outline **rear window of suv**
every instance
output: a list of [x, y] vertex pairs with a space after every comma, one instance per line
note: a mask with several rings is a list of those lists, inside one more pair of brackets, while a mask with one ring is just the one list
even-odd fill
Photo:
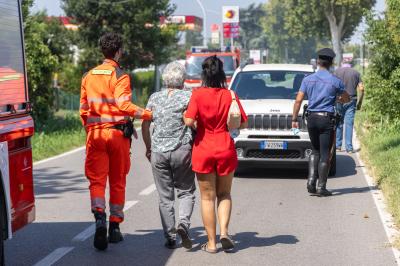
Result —
[[295, 99], [304, 77], [311, 74], [310, 72], [288, 71], [256, 71], [254, 72], [240, 72], [234, 80], [231, 88], [236, 92], [240, 99], [245, 100], [268, 99]]

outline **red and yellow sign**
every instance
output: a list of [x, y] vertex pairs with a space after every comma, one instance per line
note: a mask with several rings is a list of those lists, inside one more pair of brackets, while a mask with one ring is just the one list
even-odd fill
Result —
[[239, 23], [239, 6], [223, 6], [222, 9], [222, 16], [223, 14], [222, 22], [225, 23]]

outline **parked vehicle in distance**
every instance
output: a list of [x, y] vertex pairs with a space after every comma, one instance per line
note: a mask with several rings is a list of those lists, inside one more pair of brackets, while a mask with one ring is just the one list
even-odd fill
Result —
[[[306, 122], [301, 113], [299, 117], [300, 128], [300, 132], [293, 131], [291, 127], [292, 121], [292, 112], [294, 102], [304, 77], [313, 73], [315, 68], [311, 65], [283, 64], [259, 64], [255, 65], [247, 65], [238, 69], [235, 73], [230, 84], [230, 89], [236, 92], [242, 103], [244, 109], [248, 116], [248, 128], [240, 131], [240, 135], [234, 139], [239, 160], [239, 169], [243, 169], [251, 166], [264, 166], [274, 168], [307, 168], [309, 159], [312, 152], [311, 144], [307, 129]], [[336, 163], [332, 161], [332, 174], [336, 168]], [[307, 104], [306, 100], [303, 105]]]
[[186, 61], [185, 68], [186, 66], [187, 77], [185, 81], [185, 87], [190, 88], [195, 88], [201, 86], [201, 81], [202, 63], [207, 57], [215, 55], [224, 62], [224, 70], [226, 74], [228, 84], [229, 84], [234, 73], [240, 63], [240, 52], [237, 48], [233, 52], [228, 49], [227, 51], [215, 50], [210, 50], [206, 48], [198, 47], [193, 47], [191, 51], [186, 53]]
[[34, 194], [32, 170], [32, 159], [31, 138], [34, 132], [34, 124], [30, 113], [31, 109], [28, 97], [28, 91], [26, 75], [22, 17], [21, 0], [0, 0], [0, 118], [0, 239], [0, 253], [1, 265], [4, 265], [4, 245], [3, 241], [12, 237], [12, 233], [34, 220], [35, 215]]

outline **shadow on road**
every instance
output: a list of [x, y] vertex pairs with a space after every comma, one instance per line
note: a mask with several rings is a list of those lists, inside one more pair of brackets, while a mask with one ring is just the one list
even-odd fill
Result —
[[377, 189], [377, 187], [375, 186], [371, 187], [353, 187], [349, 188], [333, 189], [329, 190], [333, 193], [333, 196], [337, 196], [349, 194], [353, 194], [369, 192], [371, 190]]
[[61, 193], [74, 191], [75, 192], [87, 192], [87, 186], [83, 187], [80, 185], [87, 182], [86, 178], [80, 174], [77, 174], [72, 171], [66, 170], [56, 167], [47, 168], [34, 169], [34, 181], [35, 195], [39, 196], [51, 194], [54, 198], [58, 198], [62, 196]]
[[258, 168], [254, 167], [252, 168], [244, 168], [239, 171], [241, 172], [236, 173], [235, 176], [237, 178], [269, 178], [273, 179], [277, 178], [282, 179], [303, 179], [307, 178], [308, 169], [280, 169]]
[[[252, 178], [291, 179], [306, 179], [308, 174], [308, 169], [298, 169], [282, 168], [282, 169], [262, 167], [253, 167], [251, 168], [241, 168], [235, 175], [236, 178]], [[357, 166], [355, 161], [352, 156], [347, 155], [337, 154], [337, 170], [336, 175], [328, 178], [341, 178], [351, 176], [357, 174]]]
[[[240, 250], [244, 250], [250, 248], [262, 247], [266, 247], [275, 245], [280, 244], [295, 244], [299, 242], [296, 236], [290, 235], [280, 235], [269, 237], [258, 237], [259, 232], [239, 232], [232, 236], [233, 239], [236, 243], [235, 248], [235, 252], [239, 252]], [[205, 229], [201, 227], [198, 227], [190, 229], [190, 233], [193, 240], [194, 248], [189, 252], [195, 252], [200, 251], [202, 244], [207, 242], [207, 236], [204, 230]]]
[[351, 176], [357, 174], [357, 165], [353, 157], [349, 155], [341, 154], [337, 154], [336, 158], [337, 160], [337, 171], [335, 176], [330, 178], [338, 178]]

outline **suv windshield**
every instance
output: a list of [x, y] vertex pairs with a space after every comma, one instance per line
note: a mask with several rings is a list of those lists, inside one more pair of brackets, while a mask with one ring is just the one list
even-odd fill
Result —
[[[188, 76], [194, 78], [192, 77], [200, 78], [202, 70], [202, 65], [203, 61], [209, 56], [192, 56], [187, 60], [186, 67], [186, 71]], [[231, 56], [216, 56], [223, 61], [225, 74], [228, 76], [232, 76], [235, 70], [235, 66], [233, 57]]]
[[236, 92], [240, 99], [246, 100], [265, 99], [295, 99], [305, 75], [306, 76], [312, 73], [308, 72], [286, 71], [258, 71], [256, 72], [242, 72], [237, 75], [232, 85], [232, 89]]

